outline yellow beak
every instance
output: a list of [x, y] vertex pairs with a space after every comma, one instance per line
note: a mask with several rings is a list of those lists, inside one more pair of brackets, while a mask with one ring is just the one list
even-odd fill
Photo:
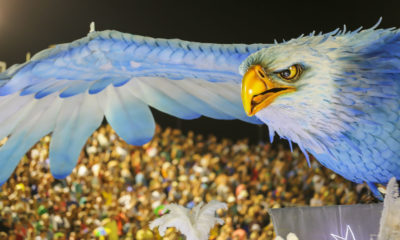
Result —
[[252, 116], [262, 109], [266, 107], [272, 103], [277, 97], [283, 94], [296, 91], [296, 88], [292, 86], [289, 86], [277, 83], [271, 80], [264, 71], [260, 65], [256, 65], [250, 67], [243, 77], [242, 84], [242, 88], [241, 95], [244, 108], [245, 111], [248, 116]]

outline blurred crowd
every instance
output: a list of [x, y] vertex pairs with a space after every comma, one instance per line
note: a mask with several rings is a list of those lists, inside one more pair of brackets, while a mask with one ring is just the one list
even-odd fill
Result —
[[90, 137], [79, 158], [77, 165], [72, 174], [63, 180], [55, 180], [50, 173], [48, 156], [50, 137], [45, 137], [31, 149], [19, 164], [11, 178], [1, 187], [0, 198], [0, 239], [104, 239], [183, 239], [181, 235], [173, 229], [168, 230], [164, 238], [160, 237], [157, 230], [148, 229], [149, 222], [164, 213], [163, 206], [169, 203], [177, 203], [191, 208], [202, 201], [207, 202], [213, 199], [228, 203], [229, 209], [217, 211], [226, 223], [222, 226], [217, 226], [211, 231], [210, 240], [240, 239], [265, 240], [274, 238], [273, 226], [268, 214], [268, 209], [292, 206], [321, 206], [339, 204], [367, 203], [374, 201], [366, 185], [356, 185], [344, 179], [318, 164], [315, 160], [311, 159], [311, 168], [307, 164], [304, 155], [295, 147], [292, 152], [284, 143], [250, 145], [246, 139], [234, 142], [227, 139], [218, 139], [214, 136], [205, 137], [191, 132], [185, 134], [175, 129], [157, 127], [155, 136], [151, 142], [141, 147], [131, 146], [120, 139], [109, 125], [103, 125]]

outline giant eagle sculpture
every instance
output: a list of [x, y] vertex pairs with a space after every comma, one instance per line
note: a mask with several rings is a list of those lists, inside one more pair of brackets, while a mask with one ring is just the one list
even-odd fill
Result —
[[374, 183], [387, 183], [391, 177], [400, 178], [400, 29], [378, 29], [376, 25], [370, 29], [353, 31], [339, 30], [324, 34], [303, 36], [278, 44], [214, 44], [150, 38], [113, 31], [92, 31], [84, 38], [39, 52], [31, 60], [19, 65], [14, 65], [0, 75], [0, 139], [8, 136], [8, 140], [0, 150], [0, 182], [4, 183], [12, 173], [21, 158], [42, 136], [52, 133], [50, 148], [50, 169], [55, 178], [63, 178], [70, 174], [87, 139], [100, 125], [104, 117], [124, 140], [130, 144], [141, 145], [151, 140], [155, 129], [155, 125], [149, 106], [182, 119], [195, 119], [202, 115], [217, 119], [237, 119], [256, 124], [264, 123], [268, 125], [271, 139], [275, 132], [290, 142], [295, 142], [305, 154], [310, 153], [323, 165], [354, 182], [366, 182], [375, 190]]

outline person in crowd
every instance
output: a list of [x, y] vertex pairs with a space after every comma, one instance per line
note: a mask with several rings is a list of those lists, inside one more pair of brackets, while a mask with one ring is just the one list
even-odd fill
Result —
[[[20, 163], [11, 177], [1, 188], [0, 197], [0, 239], [27, 239], [31, 240], [54, 239], [106, 239], [162, 239], [156, 230], [150, 230], [148, 226], [150, 221], [163, 214], [163, 204], [176, 203], [191, 208], [202, 201], [208, 202], [214, 199], [228, 203], [228, 210], [219, 210], [218, 214], [225, 220], [225, 224], [212, 229], [211, 239], [251, 239], [258, 240], [273, 239], [274, 235], [272, 222], [268, 214], [269, 209], [282, 207], [311, 205], [316, 206], [339, 204], [369, 203], [374, 201], [366, 185], [357, 185], [322, 167], [313, 158], [310, 168], [298, 148], [294, 148], [292, 153], [284, 143], [251, 145], [246, 138], [235, 142], [228, 139], [218, 139], [214, 136], [207, 137], [191, 132], [184, 134], [180, 130], [168, 128], [164, 130], [157, 126], [156, 133], [153, 139], [142, 147], [131, 146], [120, 139], [109, 125], [103, 125], [90, 137], [79, 158], [77, 166], [65, 180], [57, 180], [52, 177], [49, 167], [49, 148], [50, 136], [45, 137], [33, 147]], [[183, 239], [175, 229], [169, 229], [163, 239]]]

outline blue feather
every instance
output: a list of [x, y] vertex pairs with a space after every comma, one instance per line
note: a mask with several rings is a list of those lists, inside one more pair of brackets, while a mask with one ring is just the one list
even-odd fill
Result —
[[300, 145], [299, 146], [300, 150], [301, 150], [305, 157], [308, 165], [311, 169], [311, 165], [309, 156], [306, 150]]
[[131, 82], [136, 84], [130, 88], [133, 93], [140, 99], [141, 99], [151, 106], [159, 110], [171, 115], [176, 116], [180, 118], [189, 120], [197, 118], [201, 116], [199, 113], [194, 112], [190, 110], [190, 106], [185, 106], [186, 103], [182, 102], [178, 102], [168, 96], [161, 91], [157, 89], [157, 87], [152, 83], [153, 79], [146, 79], [140, 80], [138, 79]]
[[85, 93], [91, 84], [90, 82], [84, 81], [75, 81], [74, 84], [70, 84], [66, 89], [61, 92], [59, 96], [62, 98], [67, 98], [80, 94]]
[[142, 145], [150, 141], [155, 131], [155, 124], [150, 110], [147, 105], [138, 99], [126, 89], [122, 88], [115, 88], [110, 86], [104, 91], [105, 96], [98, 100], [103, 102], [104, 109], [103, 109], [107, 120], [117, 133], [120, 136], [128, 143], [134, 145]]
[[19, 162], [19, 161], [30, 148], [41, 138], [51, 132], [54, 127], [54, 121], [52, 121], [57, 115], [59, 109], [58, 100], [53, 97], [47, 99], [41, 104], [35, 104], [31, 103], [31, 107], [26, 108], [16, 114], [23, 115], [13, 120], [20, 119], [15, 122], [16, 130], [11, 133], [11, 136], [5, 144], [0, 150], [0, 165], [2, 166], [0, 169], [0, 185], [6, 181], [12, 173]]
[[63, 108], [58, 116], [56, 125], [52, 136], [52, 140], [50, 144], [50, 169], [54, 177], [61, 179], [66, 177], [71, 173], [77, 162], [80, 153], [89, 136], [99, 127], [103, 119], [103, 113], [97, 102], [96, 96], [93, 96], [85, 94], [84, 96], [78, 96], [74, 98], [65, 99], [63, 103]]
[[275, 132], [270, 125], [268, 128], [270, 143], [272, 144], [274, 140]]
[[367, 182], [367, 184], [372, 192], [376, 198], [377, 198], [381, 201], [383, 201], [383, 197], [381, 193], [379, 191], [375, 184], [371, 182]]
[[52, 80], [43, 81], [42, 83], [38, 84], [33, 84], [26, 87], [20, 92], [20, 96], [24, 96], [36, 93], [45, 89], [53, 85], [54, 83], [54, 79], [50, 79]]
[[0, 162], [2, 167], [0, 169], [0, 185], [2, 185], [10, 176], [18, 164], [20, 159], [24, 156], [25, 152], [28, 151], [31, 146], [42, 137], [46, 134], [40, 135], [35, 134], [31, 136], [28, 135], [24, 133], [17, 134], [10, 138], [4, 146], [0, 150]]
[[93, 83], [91, 87], [90, 85], [89, 92], [89, 94], [96, 94], [104, 90], [108, 85], [112, 84], [113, 80], [112, 78], [106, 78], [104, 79], [98, 80]]
[[292, 142], [290, 139], [288, 141], [291, 152], [293, 153], [293, 149]]

